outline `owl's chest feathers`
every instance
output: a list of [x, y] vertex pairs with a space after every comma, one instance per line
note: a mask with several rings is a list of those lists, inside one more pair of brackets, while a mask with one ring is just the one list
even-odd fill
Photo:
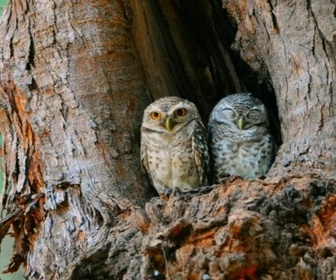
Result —
[[197, 168], [193, 153], [192, 142], [192, 133], [180, 131], [178, 134], [160, 133], [151, 133], [147, 139], [146, 144], [148, 148], [147, 152], [149, 168], [151, 170], [153, 181], [163, 182], [168, 187], [173, 188], [178, 187], [183, 190], [186, 190], [199, 185], [198, 176], [194, 176], [197, 174]]
[[263, 146], [264, 142], [264, 141], [263, 137], [245, 137], [247, 138], [241, 137], [234, 137], [225, 139], [225, 140], [230, 147], [231, 152], [235, 152], [238, 153], [245, 152], [243, 153], [250, 151], [253, 147], [258, 146]]
[[154, 132], [156, 133], [151, 133], [148, 137], [148, 144], [156, 147], [163, 150], [169, 151], [182, 144], [191, 147], [191, 136], [193, 135], [189, 135], [185, 134], [183, 139], [181, 135], [174, 133], [175, 134], [169, 133], [160, 133]]
[[153, 132], [149, 134], [146, 142], [146, 146], [148, 147], [149, 164], [155, 169], [159, 168], [164, 176], [172, 176], [178, 170], [191, 169], [196, 168], [191, 164], [195, 162], [193, 158], [192, 145], [192, 133], [189, 133], [189, 130], [180, 130], [179, 133], [163, 133]]
[[224, 128], [222, 129], [222, 133], [216, 133], [216, 135], [212, 142], [218, 142], [217, 146], [221, 147], [220, 149], [228, 151], [232, 156], [232, 154], [241, 155], [243, 158], [247, 154], [253, 152], [254, 148], [259, 147], [257, 148], [262, 148], [268, 145], [269, 140], [270, 136], [268, 133], [267, 129], [263, 127], [258, 127], [260, 128], [245, 130], [241, 130], [235, 129], [235, 130]]
[[272, 158], [273, 142], [271, 135], [268, 133], [264, 134], [262, 133], [254, 135], [250, 133], [248, 136], [239, 134], [229, 136], [222, 134], [222, 135], [211, 139], [212, 150], [215, 155], [214, 160], [214, 165], [217, 173], [217, 180], [223, 174], [239, 175], [245, 178], [254, 178], [265, 174], [269, 167]]

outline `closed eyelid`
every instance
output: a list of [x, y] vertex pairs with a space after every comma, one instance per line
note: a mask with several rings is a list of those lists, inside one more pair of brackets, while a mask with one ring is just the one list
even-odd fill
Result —
[[259, 110], [257, 109], [254, 109], [250, 110], [247, 114], [247, 115], [254, 116], [258, 116], [262, 114], [263, 113]]
[[236, 113], [235, 112], [233, 109], [229, 108], [226, 108], [222, 109], [222, 111], [223, 113], [228, 112]]
[[254, 108], [249, 111], [250, 112], [256, 112], [260, 113], [262, 111], [259, 109]]
[[236, 112], [230, 108], [226, 108], [222, 109], [221, 113], [225, 115], [235, 116], [236, 114]]

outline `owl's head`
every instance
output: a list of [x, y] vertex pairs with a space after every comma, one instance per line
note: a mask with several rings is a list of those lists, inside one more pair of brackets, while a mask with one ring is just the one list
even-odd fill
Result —
[[148, 129], [161, 132], [170, 133], [174, 133], [178, 131], [191, 121], [194, 120], [200, 120], [200, 116], [198, 111], [195, 105], [191, 102], [185, 99], [175, 96], [170, 96], [161, 98], [152, 103], [145, 109], [143, 118], [142, 127]]
[[214, 108], [210, 116], [209, 125], [212, 123], [222, 124], [230, 127], [235, 130], [247, 130], [253, 127], [268, 126], [268, 119], [267, 112], [265, 107], [261, 101], [251, 96], [251, 93], [240, 93], [236, 94], [230, 95], [219, 101], [219, 102]]

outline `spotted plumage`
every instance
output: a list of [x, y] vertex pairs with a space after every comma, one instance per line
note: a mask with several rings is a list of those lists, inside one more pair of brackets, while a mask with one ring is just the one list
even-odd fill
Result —
[[240, 93], [227, 96], [221, 100], [214, 108], [210, 116], [208, 126], [209, 141], [211, 162], [211, 170], [213, 183], [219, 183], [224, 176], [231, 175], [237, 175], [246, 178], [257, 178], [266, 174], [272, 162], [274, 155], [274, 143], [269, 130], [269, 123], [266, 109], [261, 101], [253, 97], [248, 93]]
[[148, 175], [153, 185], [159, 194], [163, 193], [165, 188], [173, 189], [178, 188], [183, 191], [187, 191], [191, 189], [197, 188], [207, 183], [207, 174], [209, 167], [209, 159], [206, 135], [206, 131], [201, 121], [200, 116], [196, 107], [192, 102], [175, 96], [160, 98], [145, 108], [141, 130], [141, 160], [143, 168]]

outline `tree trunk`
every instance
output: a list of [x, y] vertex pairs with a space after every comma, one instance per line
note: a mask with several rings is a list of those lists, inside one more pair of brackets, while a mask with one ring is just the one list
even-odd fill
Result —
[[269, 175], [274, 176], [314, 174], [325, 176], [336, 177], [335, 134], [336, 128], [334, 108], [336, 103], [334, 96], [335, 92], [335, 62], [336, 62], [334, 41], [336, 22], [334, 14], [335, 4], [331, 1], [320, 2], [307, 0], [278, 2], [274, 1], [258, 1], [254, 3], [247, 0], [246, 5], [242, 5], [235, 1], [223, 0], [223, 5], [235, 19], [238, 29], [235, 41], [235, 47], [240, 53], [242, 58], [257, 72], [270, 79], [277, 97], [283, 144], [280, 150], [276, 161]]
[[[5, 10], [0, 28], [1, 78], [1, 132], [4, 137], [4, 165], [5, 191], [0, 200], [2, 219], [0, 223], [0, 239], [12, 228], [15, 240], [14, 255], [7, 271], [15, 271], [23, 262], [28, 279], [331, 279], [336, 278], [335, 213], [336, 202], [335, 165], [335, 53], [334, 38], [336, 25], [333, 2], [293, 1], [173, 1], [153, 0], [135, 1], [30, 1], [12, 0]], [[179, 95], [196, 103], [205, 123], [211, 110], [218, 100], [227, 94], [250, 90], [265, 103], [269, 110], [275, 139], [281, 146], [266, 180], [246, 180], [230, 177], [217, 186], [206, 186], [197, 191], [182, 194], [177, 190], [169, 197], [158, 198], [141, 171], [139, 159], [139, 131], [143, 110], [152, 100], [169, 95]]]
[[[25, 262], [29, 251], [28, 271], [47, 279], [51, 259], [64, 259], [64, 264], [58, 269], [63, 270], [68, 263], [97, 242], [103, 224], [113, 224], [114, 216], [131, 205], [142, 205], [153, 194], [145, 180], [137, 159], [139, 152], [139, 127], [143, 109], [148, 101], [130, 30], [130, 21], [126, 16], [128, 8], [117, 2], [95, 1], [80, 4], [67, 1], [56, 2], [52, 1], [42, 2], [13, 1], [3, 16], [2, 27], [2, 91], [3, 104], [6, 109], [2, 114], [3, 126], [2, 131], [5, 137], [5, 183], [6, 194], [2, 200], [9, 208], [17, 241], [14, 258], [9, 270], [16, 269], [21, 262]], [[55, 277], [61, 272], [55, 269]]]

